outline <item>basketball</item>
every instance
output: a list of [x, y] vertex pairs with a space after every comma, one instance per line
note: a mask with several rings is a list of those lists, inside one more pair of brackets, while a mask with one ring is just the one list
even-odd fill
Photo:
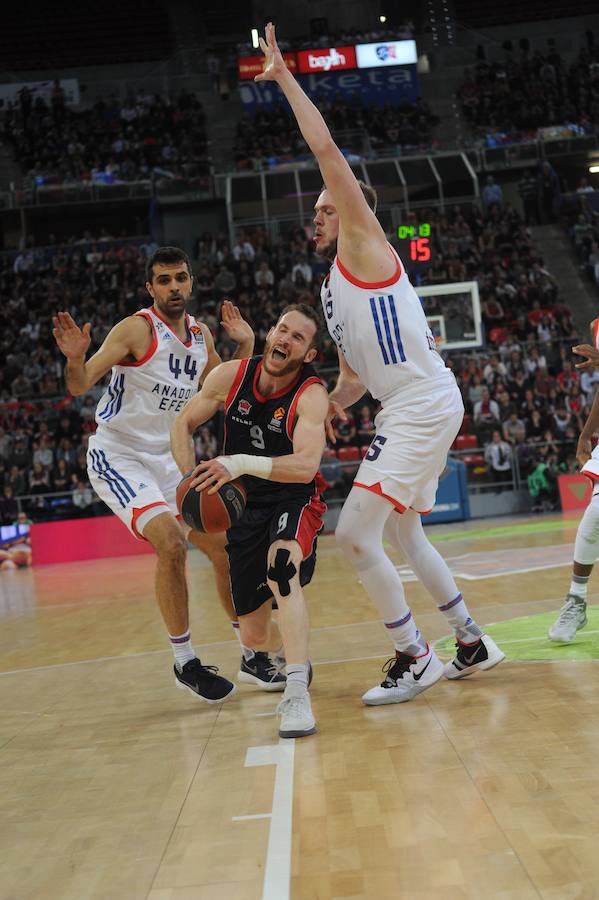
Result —
[[246, 491], [240, 479], [236, 479], [223, 485], [215, 494], [209, 494], [208, 489], [199, 492], [189, 486], [193, 475], [189, 473], [182, 478], [177, 488], [176, 496], [178, 509], [185, 523], [192, 529], [200, 532], [213, 533], [223, 532], [239, 522], [244, 512], [246, 501]]

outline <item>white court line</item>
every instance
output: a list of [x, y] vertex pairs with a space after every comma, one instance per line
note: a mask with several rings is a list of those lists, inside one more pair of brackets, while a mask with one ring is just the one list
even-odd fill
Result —
[[289, 900], [290, 889], [294, 761], [295, 739], [280, 739], [279, 744], [275, 745], [247, 748], [245, 767], [275, 764], [276, 768], [269, 838], [265, 866], [262, 900]]
[[[479, 574], [475, 574], [453, 571], [451, 573], [453, 577], [469, 581], [482, 580], [489, 578], [495, 578], [507, 576], [515, 574], [522, 574], [549, 569], [565, 567], [571, 567], [572, 560], [566, 562], [544, 563], [541, 565], [518, 568], [503, 569], [497, 572], [487, 572]], [[401, 577], [412, 579], [417, 582], [418, 578], [410, 568], [404, 565], [394, 567]]]
[[[526, 638], [514, 639], [500, 639], [500, 643], [502, 647], [508, 644], [527, 643], [533, 641], [550, 641], [546, 633], [542, 635], [534, 635]], [[583, 639], [590, 635], [595, 635], [599, 634], [599, 630], [585, 630], [581, 636]], [[434, 648], [443, 641], [447, 640], [447, 637], [443, 637], [434, 642]], [[547, 649], [549, 649], [557, 643], [551, 641]], [[557, 645], [562, 647], [567, 646], [567, 643], [558, 643]]]
[[256, 814], [240, 816], [233, 816], [231, 821], [243, 821], [263, 819], [268, 819], [272, 818], [272, 813], [264, 813], [260, 814]]

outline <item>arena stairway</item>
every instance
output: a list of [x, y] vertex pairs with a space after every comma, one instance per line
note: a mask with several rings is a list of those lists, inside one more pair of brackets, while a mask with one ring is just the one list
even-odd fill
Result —
[[565, 229], [559, 223], [532, 227], [533, 237], [549, 272], [558, 280], [560, 290], [559, 295], [560, 300], [571, 308], [575, 324], [582, 338], [586, 340], [589, 336], [588, 326], [591, 321], [599, 315], [599, 304], [597, 295], [590, 284], [585, 280]]

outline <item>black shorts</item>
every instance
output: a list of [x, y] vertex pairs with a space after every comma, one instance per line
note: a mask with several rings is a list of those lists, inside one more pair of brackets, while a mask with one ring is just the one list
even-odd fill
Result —
[[317, 536], [322, 529], [326, 506], [317, 496], [306, 499], [291, 498], [271, 506], [247, 508], [240, 523], [227, 531], [227, 549], [233, 602], [238, 616], [246, 615], [256, 610], [264, 603], [272, 599], [273, 595], [267, 583], [267, 558], [271, 544], [279, 540], [296, 540], [301, 547], [303, 560], [300, 567], [300, 584], [304, 586], [310, 582], [315, 568]]

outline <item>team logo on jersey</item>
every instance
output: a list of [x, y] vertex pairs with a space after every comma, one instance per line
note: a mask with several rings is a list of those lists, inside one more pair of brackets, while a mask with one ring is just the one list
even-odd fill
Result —
[[267, 427], [270, 431], [280, 432], [282, 427], [282, 422], [285, 416], [286, 412], [285, 407], [278, 407], [275, 411], [271, 420]]
[[189, 326], [189, 330], [193, 338], [196, 343], [204, 343], [204, 336], [200, 326], [196, 325]]
[[188, 327], [191, 334], [196, 335], [201, 333], [201, 329], [200, 326], [196, 325], [192, 325]]
[[239, 401], [238, 408], [239, 413], [243, 415], [248, 415], [251, 409], [251, 404], [247, 400], [243, 399]]
[[171, 341], [173, 340], [173, 336], [168, 332], [164, 332], [162, 335], [162, 339], [165, 341]]

